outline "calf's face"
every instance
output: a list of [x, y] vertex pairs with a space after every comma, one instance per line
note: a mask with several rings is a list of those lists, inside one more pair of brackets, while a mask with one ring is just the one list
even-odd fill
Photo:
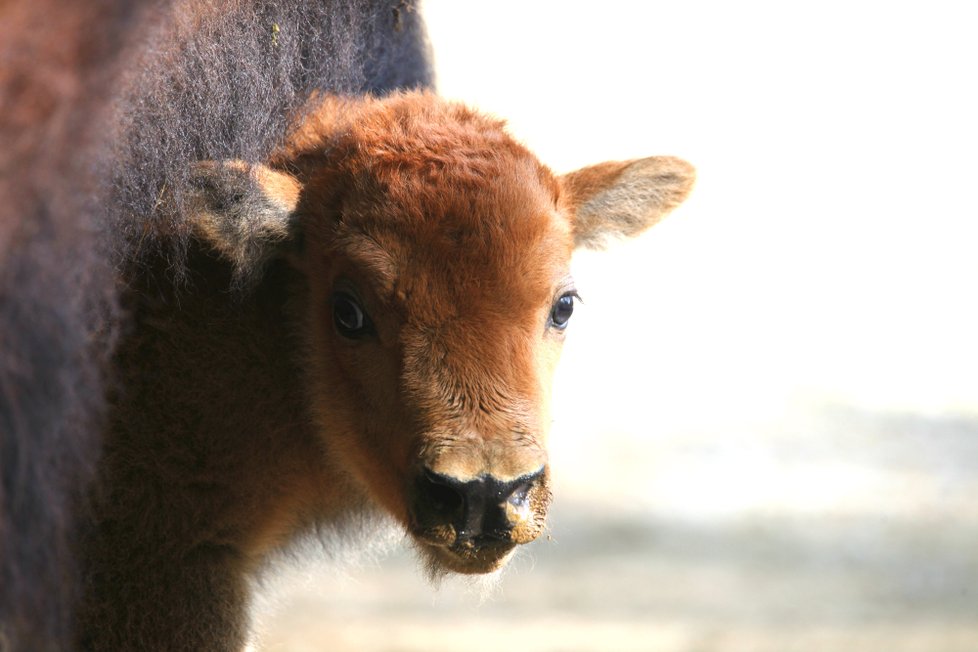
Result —
[[658, 158], [603, 164], [558, 178], [506, 134], [499, 122], [425, 94], [409, 94], [383, 100], [365, 100], [340, 123], [328, 101], [270, 166], [234, 162], [201, 164], [196, 171], [198, 197], [192, 202], [196, 231], [245, 274], [256, 274], [264, 261], [285, 251], [307, 280], [302, 328], [308, 346], [309, 398], [331, 458], [374, 500], [405, 525], [435, 568], [465, 573], [487, 573], [502, 565], [515, 547], [540, 535], [550, 500], [546, 447], [550, 383], [577, 294], [568, 267], [574, 246], [595, 246], [607, 235], [635, 235], [654, 223], [686, 197], [692, 183], [692, 168], [675, 158]]

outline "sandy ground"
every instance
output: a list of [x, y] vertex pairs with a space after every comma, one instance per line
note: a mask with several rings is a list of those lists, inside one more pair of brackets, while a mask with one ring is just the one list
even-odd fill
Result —
[[556, 385], [552, 458], [557, 490], [549, 537], [527, 547], [488, 595], [450, 581], [435, 589], [419, 572], [408, 549], [355, 567], [317, 567], [312, 553], [259, 610], [265, 650], [434, 651], [792, 651], [961, 652], [978, 650], [978, 366], [976, 285], [978, 106], [972, 86], [978, 43], [959, 3], [879, 5], [875, 3], [552, 2], [428, 0], [426, 6], [442, 92], [509, 118], [513, 131], [559, 172], [600, 160], [665, 153], [683, 156], [699, 166], [699, 185], [688, 203], [641, 241], [575, 260], [575, 277], [585, 301], [574, 317]]
[[[775, 503], [744, 505], [739, 514], [723, 516], [651, 502], [626, 507], [606, 490], [599, 491], [608, 502], [603, 507], [586, 498], [586, 484], [564, 477], [549, 538], [530, 545], [489, 593], [453, 581], [434, 588], [417, 569], [407, 549], [374, 563], [343, 570], [324, 568], [288, 585], [268, 612], [262, 649], [298, 652], [317, 650], [409, 651], [522, 649], [564, 651], [862, 650], [932, 652], [974, 651], [978, 646], [978, 506], [974, 460], [978, 458], [978, 420], [935, 419], [867, 413], [835, 407], [808, 414], [807, 431], [778, 430], [749, 437], [754, 452], [804, 477], [820, 476], [847, 485], [852, 497], [845, 510], [824, 505], [791, 510]], [[658, 441], [650, 455], [720, 493], [711, 472], [713, 455], [701, 441]], [[844, 440], [848, 471], [839, 471], [838, 449]], [[564, 470], [568, 474], [588, 473], [591, 465]], [[643, 466], [641, 454], [624, 478]], [[865, 475], [862, 486], [853, 485], [853, 475]], [[627, 496], [635, 487], [617, 487]], [[875, 501], [879, 510], [864, 509]]]

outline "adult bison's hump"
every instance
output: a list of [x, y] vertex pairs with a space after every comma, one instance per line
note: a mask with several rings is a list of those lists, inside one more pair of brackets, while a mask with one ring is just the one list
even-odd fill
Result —
[[187, 229], [183, 228], [182, 199], [192, 165], [199, 161], [236, 159], [255, 162], [266, 160], [304, 113], [311, 94], [318, 90], [340, 95], [385, 94], [395, 89], [431, 87], [433, 78], [426, 36], [418, 9], [406, 2], [353, 0], [314, 3], [292, 0], [276, 2], [235, 2], [233, 9], [220, 3], [172, 2], [146, 38], [153, 46], [140, 49], [132, 68], [138, 73], [127, 79], [118, 106], [120, 136], [111, 171], [115, 227], [124, 237], [123, 255], [138, 261], [162, 242], [179, 272], [188, 244]]

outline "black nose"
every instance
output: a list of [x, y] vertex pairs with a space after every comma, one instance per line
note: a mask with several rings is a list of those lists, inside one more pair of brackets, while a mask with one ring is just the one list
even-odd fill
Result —
[[508, 542], [513, 525], [506, 516], [506, 504], [512, 505], [516, 510], [523, 510], [526, 506], [530, 490], [543, 473], [543, 469], [510, 481], [501, 481], [491, 476], [481, 476], [473, 480], [463, 481], [427, 470], [423, 472], [418, 482], [419, 500], [426, 503], [426, 511], [445, 523], [453, 525], [457, 543], [473, 540], [497, 539]]

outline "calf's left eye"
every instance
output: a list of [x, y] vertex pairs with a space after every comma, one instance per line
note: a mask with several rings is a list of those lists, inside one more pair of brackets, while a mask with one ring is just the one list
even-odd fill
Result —
[[568, 292], [559, 297], [553, 305], [550, 315], [550, 325], [555, 328], [562, 330], [565, 328], [574, 310], [574, 299], [576, 294], [572, 292]]
[[368, 315], [364, 311], [359, 302], [352, 294], [342, 291], [336, 291], [331, 298], [333, 323], [338, 333], [348, 339], [357, 339], [373, 333], [373, 326]]

